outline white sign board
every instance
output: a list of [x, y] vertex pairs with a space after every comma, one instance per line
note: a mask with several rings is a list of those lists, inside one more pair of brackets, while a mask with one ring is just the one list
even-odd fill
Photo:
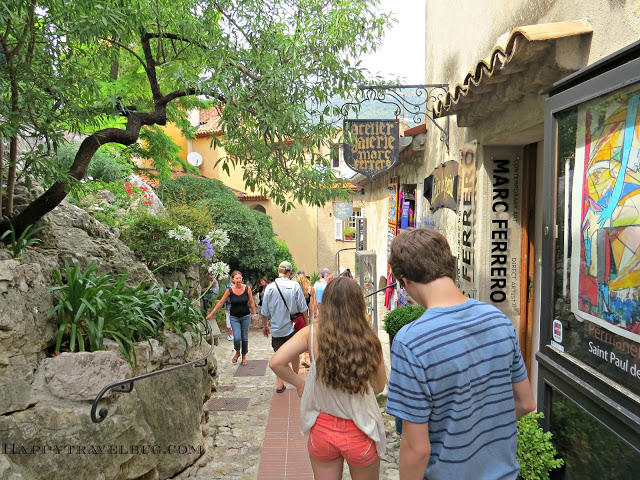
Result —
[[342, 220], [349, 218], [353, 213], [353, 206], [352, 202], [334, 202], [333, 207], [333, 213], [335, 218]]

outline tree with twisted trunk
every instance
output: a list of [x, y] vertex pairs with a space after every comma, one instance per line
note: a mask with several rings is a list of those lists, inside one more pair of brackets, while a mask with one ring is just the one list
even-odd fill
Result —
[[[19, 233], [53, 209], [64, 199], [74, 182], [82, 180], [97, 149], [109, 143], [127, 147], [132, 155], [144, 155], [154, 145], [168, 140], [159, 126], [174, 122], [188, 138], [195, 132], [186, 115], [189, 109], [215, 107], [220, 113], [221, 138], [212, 136], [212, 145], [224, 147], [228, 155], [221, 161], [224, 169], [241, 165], [247, 189], [269, 197], [287, 211], [298, 201], [319, 206], [336, 195], [336, 180], [326, 154], [338, 131], [333, 121], [339, 114], [337, 107], [327, 106], [332, 98], [349, 96], [368, 73], [357, 62], [359, 56], [375, 50], [391, 18], [376, 9], [376, 0], [76, 0], [7, 0], [0, 13], [0, 136], [9, 140], [8, 174], [4, 210], [10, 220], [0, 221], [0, 234], [12, 226]], [[51, 180], [49, 188], [19, 213], [12, 210], [13, 185], [20, 176]], [[73, 163], [67, 172], [56, 171], [49, 160], [68, 133], [84, 135]], [[164, 158], [158, 148], [152, 160], [161, 172], [169, 173], [168, 166], [177, 158]], [[33, 148], [19, 158], [18, 141], [30, 143]], [[0, 162], [0, 189], [3, 182]]]

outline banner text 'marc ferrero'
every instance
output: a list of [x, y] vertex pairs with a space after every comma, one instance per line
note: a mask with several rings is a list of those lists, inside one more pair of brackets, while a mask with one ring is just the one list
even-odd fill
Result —
[[344, 158], [347, 165], [352, 169], [370, 178], [390, 169], [396, 164], [399, 154], [399, 123], [395, 120], [353, 120], [345, 119], [344, 124]]

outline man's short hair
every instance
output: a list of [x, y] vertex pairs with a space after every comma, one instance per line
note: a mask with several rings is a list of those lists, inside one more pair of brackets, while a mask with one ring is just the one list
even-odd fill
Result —
[[292, 270], [292, 265], [290, 262], [286, 261], [282, 261], [279, 266], [277, 270], [281, 273], [291, 272]]
[[435, 230], [427, 228], [421, 228], [402, 232], [392, 241], [389, 262], [393, 274], [396, 279], [406, 278], [415, 282], [426, 284], [443, 277], [448, 277], [455, 281], [456, 277], [456, 259], [452, 256], [450, 247], [445, 237]]

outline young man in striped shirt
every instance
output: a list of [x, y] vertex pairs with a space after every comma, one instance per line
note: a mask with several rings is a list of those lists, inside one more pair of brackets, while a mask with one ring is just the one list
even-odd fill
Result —
[[435, 230], [422, 228], [403, 232], [393, 240], [389, 262], [394, 275], [415, 301], [427, 309], [421, 317], [399, 331], [393, 341], [387, 412], [403, 420], [399, 459], [400, 479], [451, 480], [516, 479], [519, 471], [516, 455], [517, 442], [516, 419], [535, 409], [535, 403], [514, 329], [508, 318], [493, 306], [465, 297], [455, 285], [455, 260], [446, 239]]

